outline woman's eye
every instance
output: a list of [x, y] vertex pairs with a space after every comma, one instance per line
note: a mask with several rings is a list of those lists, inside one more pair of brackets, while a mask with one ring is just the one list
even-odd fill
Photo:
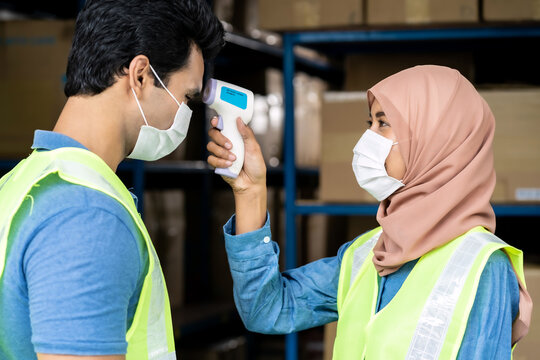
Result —
[[366, 121], [368, 127], [371, 128], [373, 123], [371, 120], [367, 120], [369, 121]]
[[186, 94], [185, 97], [189, 102], [190, 100], [191, 102], [192, 98], [191, 96]]
[[387, 122], [380, 120], [379, 121], [379, 126], [381, 127], [385, 127], [390, 126]]

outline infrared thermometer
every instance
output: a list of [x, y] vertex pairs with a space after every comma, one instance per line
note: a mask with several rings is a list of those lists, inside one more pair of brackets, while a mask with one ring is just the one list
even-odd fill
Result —
[[206, 85], [203, 95], [203, 102], [218, 113], [218, 123], [217, 127], [225, 137], [229, 139], [232, 144], [231, 151], [237, 158], [229, 168], [216, 168], [214, 173], [232, 178], [236, 178], [242, 169], [244, 161], [244, 143], [236, 124], [236, 120], [239, 116], [246, 125], [251, 121], [253, 113], [254, 96], [251, 91], [235, 85], [214, 79], [209, 79]]

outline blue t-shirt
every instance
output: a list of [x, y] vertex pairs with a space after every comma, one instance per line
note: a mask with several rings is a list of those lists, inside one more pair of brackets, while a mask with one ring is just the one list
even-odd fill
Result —
[[[148, 254], [145, 243], [129, 213], [117, 201], [98, 191], [66, 182], [54, 174], [40, 181], [26, 198], [15, 216], [9, 237], [5, 267], [0, 283], [0, 360], [36, 359], [36, 353], [46, 353], [80, 355], [102, 355], [125, 354], [127, 348], [126, 333], [132, 322], [142, 286], [148, 267]], [[38, 130], [35, 134], [33, 149], [44, 151], [65, 147], [86, 148], [76, 141], [62, 134]]]
[[[337, 305], [337, 293], [341, 263], [344, 253], [353, 241], [346, 243], [339, 248], [337, 256], [321, 259], [298, 268], [280, 273], [278, 264], [279, 246], [271, 240], [270, 220], [268, 215], [265, 225], [259, 230], [235, 236], [235, 217], [233, 216], [224, 227], [225, 244], [234, 285], [233, 294], [238, 311], [246, 327], [252, 331], [270, 334], [285, 334], [329, 323], [338, 320]], [[519, 293], [517, 278], [508, 258], [502, 251], [498, 250], [491, 255], [481, 275], [477, 292], [457, 359], [463, 360], [476, 359], [511, 359], [511, 333], [512, 323], [518, 313]], [[411, 261], [392, 274], [381, 278], [378, 300], [377, 311], [381, 310], [393, 299], [417, 261]]]

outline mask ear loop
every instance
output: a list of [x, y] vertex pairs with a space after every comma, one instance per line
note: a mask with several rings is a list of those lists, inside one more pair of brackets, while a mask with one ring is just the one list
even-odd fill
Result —
[[164, 84], [151, 65], [150, 64], [150, 68], [153, 73], [158, 80], [159, 82], [162, 86], [174, 100], [180, 108], [181, 105], [173, 95]]
[[133, 94], [135, 98], [137, 104], [139, 108], [146, 125], [149, 126], [144, 113], [133, 88], [131, 88]]

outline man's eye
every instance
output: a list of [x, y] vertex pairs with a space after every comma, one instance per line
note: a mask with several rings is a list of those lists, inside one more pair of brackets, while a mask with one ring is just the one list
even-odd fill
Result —
[[387, 122], [380, 120], [379, 121], [379, 126], [382, 127], [390, 126]]
[[366, 122], [369, 128], [372, 126], [373, 122], [370, 120], [366, 121]]
[[186, 94], [185, 97], [189, 102], [190, 100], [191, 102], [192, 98], [190, 95]]

